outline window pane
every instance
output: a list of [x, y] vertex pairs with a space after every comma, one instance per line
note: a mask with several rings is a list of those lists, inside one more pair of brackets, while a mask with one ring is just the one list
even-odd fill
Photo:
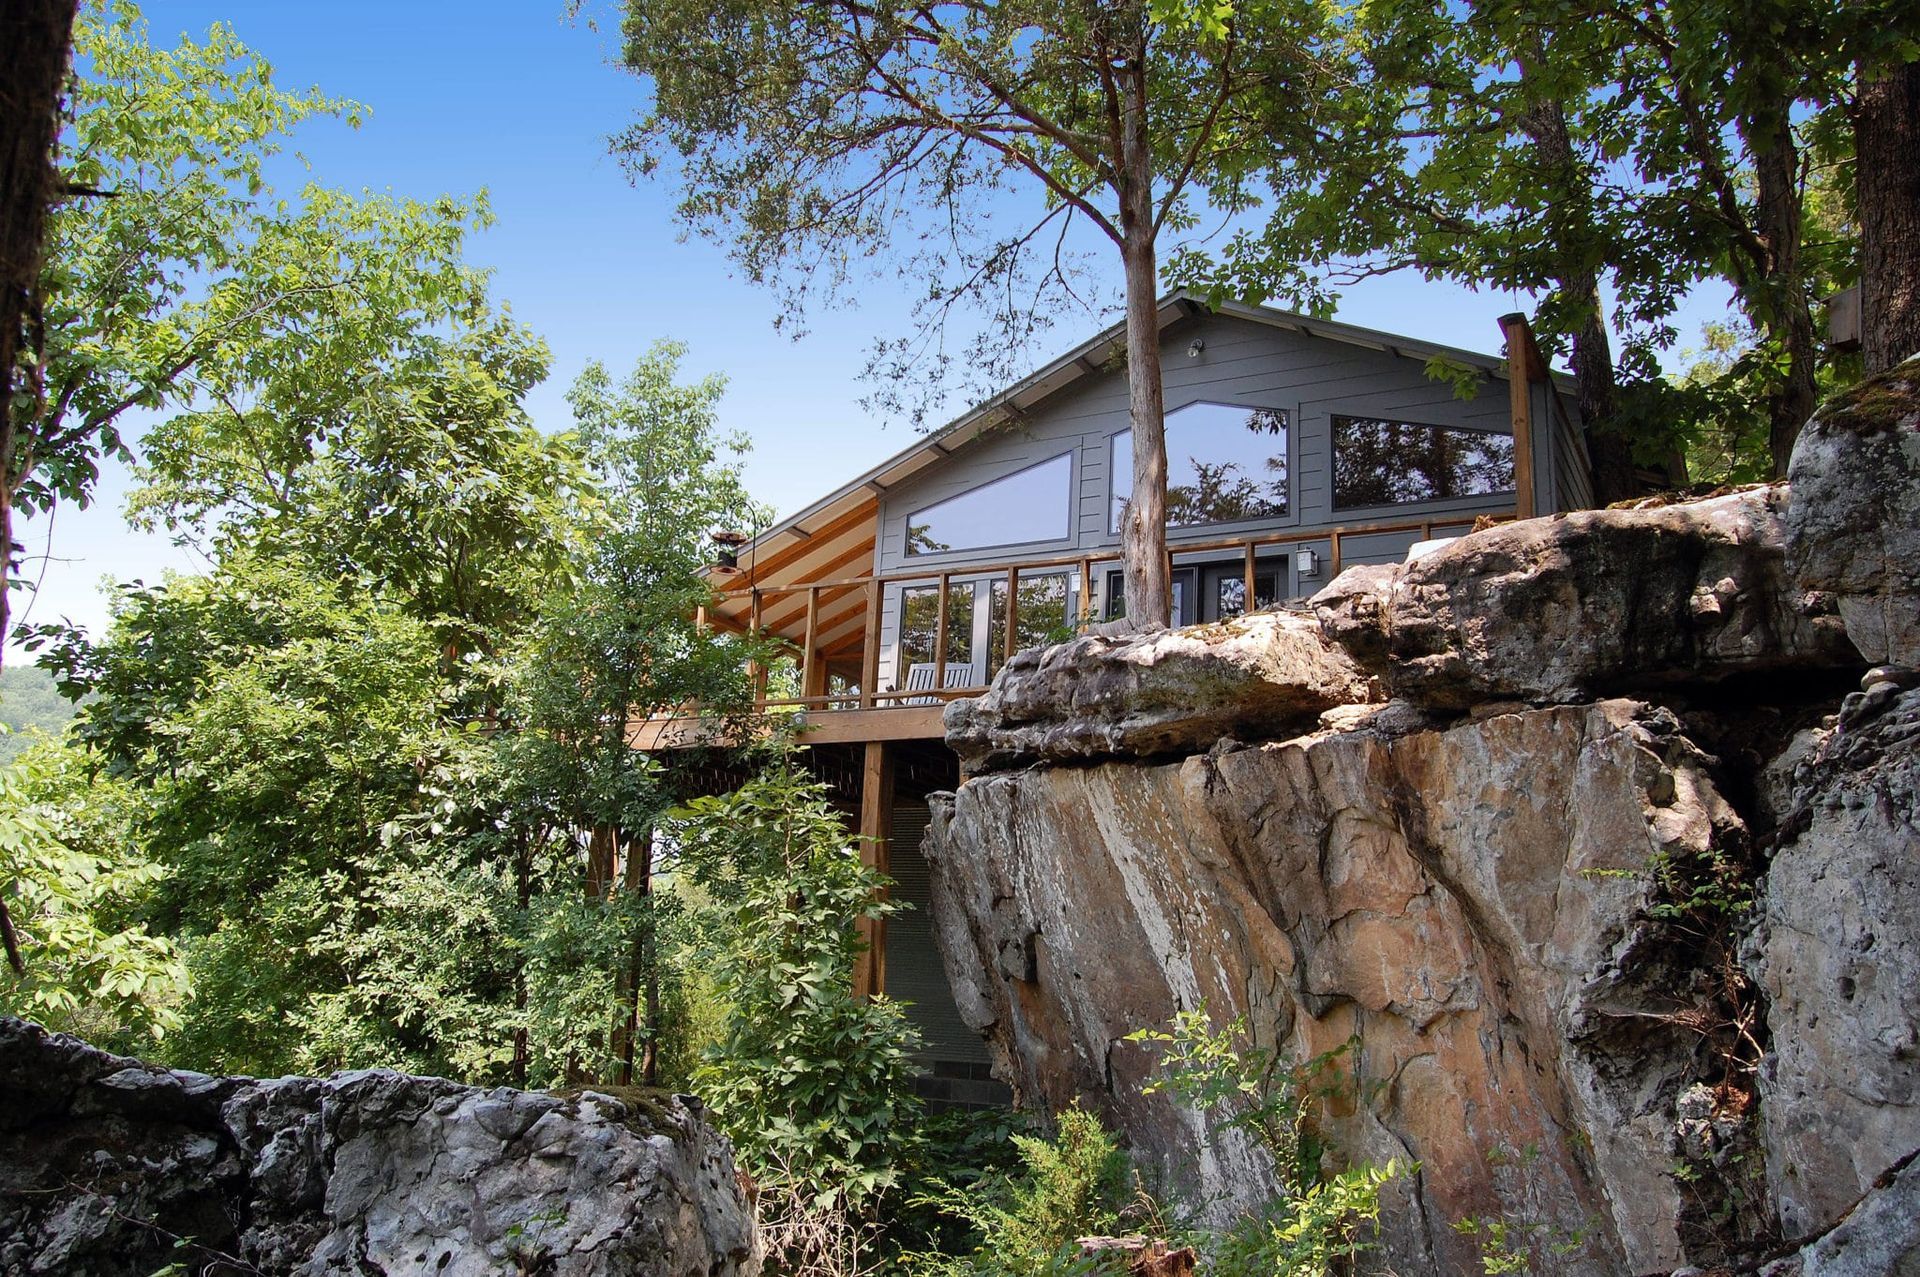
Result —
[[[1165, 420], [1168, 465], [1167, 526], [1185, 527], [1286, 516], [1288, 509], [1288, 414], [1282, 410], [1200, 403], [1168, 413]], [[1112, 501], [1109, 531], [1118, 532], [1131, 491], [1132, 451], [1131, 430], [1114, 435], [1111, 446]]]
[[[1014, 651], [1064, 640], [1074, 634], [1069, 618], [1069, 577], [1064, 573], [1049, 573], [1041, 575], [1021, 575], [1019, 582], [1019, 598], [1015, 618]], [[989, 607], [989, 649], [987, 653], [988, 677], [998, 671], [1004, 663], [1007, 613], [1007, 581], [998, 577], [991, 584]]]
[[1372, 418], [1336, 416], [1331, 419], [1334, 449], [1334, 507], [1349, 508], [1511, 492], [1515, 485], [1512, 437], [1505, 434]]
[[911, 555], [1065, 539], [1069, 534], [1071, 454], [1067, 453], [908, 515], [906, 552]]
[[[938, 586], [910, 586], [902, 590], [902, 619], [899, 644], [899, 662], [897, 687], [904, 688], [908, 685], [910, 667], [916, 664], [933, 664], [937, 661], [934, 636], [938, 627]], [[949, 666], [967, 665], [973, 661], [972, 649], [975, 585], [970, 582], [949, 584], [945, 659]]]
[[[1245, 584], [1244, 575], [1221, 577], [1217, 585], [1216, 606], [1219, 619], [1224, 620], [1239, 616], [1245, 611]], [[1257, 572], [1254, 579], [1256, 601], [1255, 611], [1271, 607], [1278, 601], [1275, 572]]]

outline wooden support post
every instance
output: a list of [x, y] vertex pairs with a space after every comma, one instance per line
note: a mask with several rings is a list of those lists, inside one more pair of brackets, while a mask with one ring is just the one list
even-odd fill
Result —
[[1506, 336], [1516, 496], [1516, 514], [1519, 519], [1531, 518], [1535, 515], [1534, 466], [1532, 427], [1532, 389], [1538, 356], [1529, 325], [1523, 315], [1517, 313], [1504, 316], [1500, 321]]
[[[748, 664], [748, 673], [755, 710], [764, 710], [768, 678], [766, 667], [756, 658]], [[762, 593], [756, 588], [750, 591], [750, 612], [749, 635], [756, 644], [762, 639]]]
[[1017, 567], [1008, 569], [1007, 580], [1007, 599], [1005, 611], [1002, 662], [1010, 661], [1017, 649], [1017, 635], [1019, 610], [1019, 571]]
[[938, 579], [937, 619], [934, 652], [934, 676], [933, 685], [935, 689], [943, 689], [945, 685], [945, 672], [947, 656], [946, 636], [949, 620], [949, 575], [943, 572]]
[[1256, 553], [1254, 544], [1250, 540], [1244, 546], [1244, 564], [1243, 569], [1244, 591], [1242, 614], [1249, 614], [1255, 610], [1256, 602], [1255, 584], [1256, 568]]
[[1079, 627], [1083, 632], [1088, 628], [1092, 605], [1092, 570], [1090, 558], [1082, 557], [1079, 563], [1080, 597], [1078, 607]]
[[1342, 572], [1342, 534], [1340, 528], [1334, 528], [1330, 534], [1330, 560], [1329, 573], [1330, 577], [1336, 577]]
[[695, 608], [694, 623], [696, 633], [703, 636], [709, 632], [710, 624], [708, 613], [708, 609], [704, 604]]
[[[862, 863], [883, 873], [890, 873], [890, 855], [888, 837], [893, 807], [893, 774], [892, 759], [884, 742], [868, 741], [865, 746], [859, 822], [860, 852]], [[886, 927], [884, 918], [860, 920], [859, 931], [867, 946], [855, 965], [854, 992], [856, 997], [871, 997], [885, 992]]]
[[863, 658], [860, 695], [861, 709], [874, 709], [878, 678], [884, 587], [878, 579], [873, 579], [867, 586], [866, 626], [863, 638]]
[[815, 696], [815, 685], [818, 614], [820, 589], [817, 585], [808, 587], [807, 606], [803, 646], [801, 689], [801, 696]]

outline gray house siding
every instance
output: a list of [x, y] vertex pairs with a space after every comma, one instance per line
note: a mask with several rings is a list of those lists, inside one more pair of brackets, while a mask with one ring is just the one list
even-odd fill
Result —
[[[1448, 382], [1427, 376], [1423, 359], [1231, 316], [1210, 315], [1175, 323], [1164, 332], [1162, 346], [1166, 410], [1206, 401], [1283, 410], [1288, 414], [1289, 511], [1283, 517], [1169, 530], [1177, 570], [1219, 555], [1180, 555], [1180, 546], [1281, 529], [1311, 530], [1370, 523], [1460, 519], [1512, 509], [1511, 494], [1345, 509], [1334, 508], [1331, 421], [1335, 414], [1387, 417], [1428, 424], [1505, 433], [1510, 429], [1510, 396], [1505, 380], [1483, 374], [1475, 398], [1459, 400]], [[1129, 482], [1129, 461], [1122, 455], [1117, 476], [1110, 455], [1113, 436], [1130, 428], [1124, 371], [1112, 368], [1067, 387], [1016, 422], [995, 428], [921, 475], [881, 494], [875, 567], [881, 576], [953, 571], [956, 583], [979, 573], [983, 590], [996, 565], [1117, 550], [1119, 537], [1108, 529], [1114, 482]], [[931, 554], [905, 553], [909, 514], [1065, 453], [1072, 454], [1072, 515], [1064, 539]], [[1583, 458], [1575, 458], [1544, 386], [1534, 389], [1536, 508], [1542, 512], [1584, 505], [1587, 500]], [[1419, 533], [1343, 537], [1342, 564], [1398, 561]], [[1322, 565], [1316, 580], [1292, 575], [1292, 547], [1275, 547], [1260, 559], [1283, 573], [1282, 594], [1310, 593], [1328, 580], [1329, 541], [1310, 542]], [[882, 630], [882, 688], [894, 685], [900, 585], [888, 586]], [[1095, 608], [1104, 606], [1105, 566], [1096, 565]]]

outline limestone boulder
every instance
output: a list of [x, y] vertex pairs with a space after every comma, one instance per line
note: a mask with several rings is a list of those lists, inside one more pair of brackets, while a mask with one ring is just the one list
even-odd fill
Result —
[[1599, 1274], [1664, 1271], [1705, 1252], [1691, 1233], [1689, 1194], [1669, 1173], [1682, 1157], [1676, 1107], [1701, 1039], [1675, 1013], [1710, 995], [1649, 916], [1660, 889], [1656, 865], [1694, 859], [1743, 834], [1740, 817], [1715, 790], [1707, 760], [1667, 711], [1616, 699], [1590, 706], [1519, 710], [1436, 731], [1362, 725], [1161, 763], [1117, 762], [978, 776], [938, 803], [926, 844], [947, 966], [961, 1012], [987, 1039], [1021, 1102], [1054, 1110], [1077, 1099], [1100, 1107], [1156, 1175], [1227, 1211], [1259, 1205], [1277, 1186], [1273, 1165], [1245, 1134], [1146, 1091], [1158, 1065], [1151, 1049], [1125, 1037], [1204, 1003], [1220, 1023], [1244, 1014], [1257, 1040], [1302, 1061], [1333, 1051], [1344, 1083], [1317, 1118], [1325, 1142], [1347, 1161], [1418, 1161], [1420, 1174], [1389, 1189], [1379, 1261], [1394, 1272], [1476, 1272], [1477, 1244], [1452, 1225], [1472, 1218], [1520, 1221], [1536, 1236], [1582, 1240], [1554, 1271]]
[[970, 771], [1121, 755], [1146, 757], [1204, 751], [1224, 736], [1271, 736], [1309, 725], [1327, 708], [1376, 699], [1368, 676], [1342, 647], [1328, 643], [1312, 618], [1299, 613], [1263, 612], [1220, 623], [1117, 637], [1088, 635], [1060, 645], [1023, 651], [1006, 663], [985, 696], [951, 703], [944, 718], [947, 741]]
[[429, 1273], [457, 1277], [520, 1271], [587, 1277], [750, 1277], [760, 1269], [752, 1211], [737, 1181], [729, 1147], [690, 1099], [633, 1092], [620, 1098], [588, 1092], [569, 1098], [376, 1071], [261, 1081], [171, 1071], [103, 1052], [17, 1019], [0, 1020], [0, 1272], [75, 1277], [146, 1277], [174, 1261], [201, 1270], [305, 1275]]
[[1779, 484], [1704, 500], [1643, 508], [1587, 511], [1504, 524], [1465, 536], [1406, 565], [1350, 569], [1314, 598], [1313, 607], [1329, 639], [1343, 646], [1394, 695], [1430, 707], [1461, 711], [1486, 701], [1517, 700], [1535, 704], [1568, 703], [1709, 681], [1759, 671], [1857, 666], [1859, 662], [1826, 598], [1796, 587], [1786, 569], [1786, 491]]
[[1823, 405], [1800, 433], [1789, 468], [1792, 497], [1785, 517], [1791, 570], [1800, 591], [1832, 597], [1852, 642], [1867, 663], [1889, 662], [1910, 668], [1920, 665], [1920, 355], [1867, 380]]
[[1746, 964], [1766, 997], [1771, 1049], [1760, 1077], [1768, 1177], [1786, 1235], [1804, 1235], [1843, 1212], [1890, 1166], [1920, 1149], [1920, 752], [1920, 692], [1882, 683], [1856, 698], [1811, 750], [1801, 741], [1792, 782], [1793, 805], [1769, 869]]

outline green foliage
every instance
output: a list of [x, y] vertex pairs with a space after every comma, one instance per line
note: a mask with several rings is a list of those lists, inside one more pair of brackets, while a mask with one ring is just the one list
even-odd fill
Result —
[[117, 838], [124, 808], [137, 800], [120, 786], [93, 787], [73, 754], [43, 745], [0, 766], [0, 884], [6, 892], [26, 974], [0, 967], [0, 1012], [31, 1018], [55, 1030], [76, 1033], [113, 1048], [136, 1049], [143, 1039], [158, 1039], [179, 1023], [175, 1005], [184, 974], [176, 946], [127, 921], [128, 901], [165, 877], [164, 868], [128, 854]]
[[1591, 1240], [1586, 1227], [1566, 1227], [1549, 1220], [1539, 1179], [1534, 1169], [1542, 1151], [1532, 1144], [1518, 1150], [1501, 1145], [1489, 1151], [1487, 1161], [1504, 1183], [1514, 1207], [1499, 1215], [1472, 1216], [1450, 1222], [1452, 1230], [1477, 1242], [1482, 1271], [1487, 1277], [1557, 1273], [1590, 1256]]
[[1315, 1101], [1342, 1088], [1334, 1069], [1354, 1041], [1298, 1065], [1254, 1041], [1243, 1016], [1220, 1028], [1204, 1006], [1177, 1013], [1166, 1029], [1136, 1030], [1127, 1040], [1154, 1044], [1162, 1049], [1162, 1077], [1147, 1084], [1146, 1093], [1165, 1092], [1212, 1119], [1214, 1130], [1242, 1130], [1255, 1137], [1274, 1159], [1283, 1181], [1282, 1195], [1263, 1210], [1245, 1214], [1223, 1231], [1201, 1234], [1196, 1245], [1218, 1273], [1258, 1272], [1310, 1277], [1352, 1267], [1378, 1217], [1380, 1189], [1410, 1169], [1394, 1158], [1382, 1165], [1362, 1164], [1328, 1175], [1323, 1165], [1327, 1151], [1313, 1132], [1312, 1113]]
[[897, 1003], [853, 994], [853, 967], [864, 946], [854, 922], [883, 917], [895, 908], [878, 895], [886, 879], [863, 864], [822, 784], [804, 778], [790, 758], [776, 758], [765, 772], [730, 796], [695, 800], [682, 817], [685, 854], [722, 912], [708, 966], [729, 1009], [723, 1033], [695, 1078], [702, 1094], [756, 1177], [801, 1183], [819, 1200], [863, 1201], [896, 1183], [898, 1155], [918, 1106], [909, 1089], [916, 1037]]
[[1014, 1133], [1009, 1137], [1021, 1160], [1018, 1169], [978, 1175], [972, 1184], [940, 1184], [922, 1200], [970, 1227], [976, 1243], [967, 1254], [927, 1252], [908, 1255], [905, 1265], [909, 1271], [929, 1277], [963, 1277], [966, 1273], [1012, 1277], [1057, 1277], [1101, 1271], [1101, 1261], [1079, 1255], [1076, 1238], [1122, 1231], [1152, 1204], [1138, 1191], [1128, 1158], [1096, 1116], [1076, 1105], [1059, 1114], [1052, 1139]]

